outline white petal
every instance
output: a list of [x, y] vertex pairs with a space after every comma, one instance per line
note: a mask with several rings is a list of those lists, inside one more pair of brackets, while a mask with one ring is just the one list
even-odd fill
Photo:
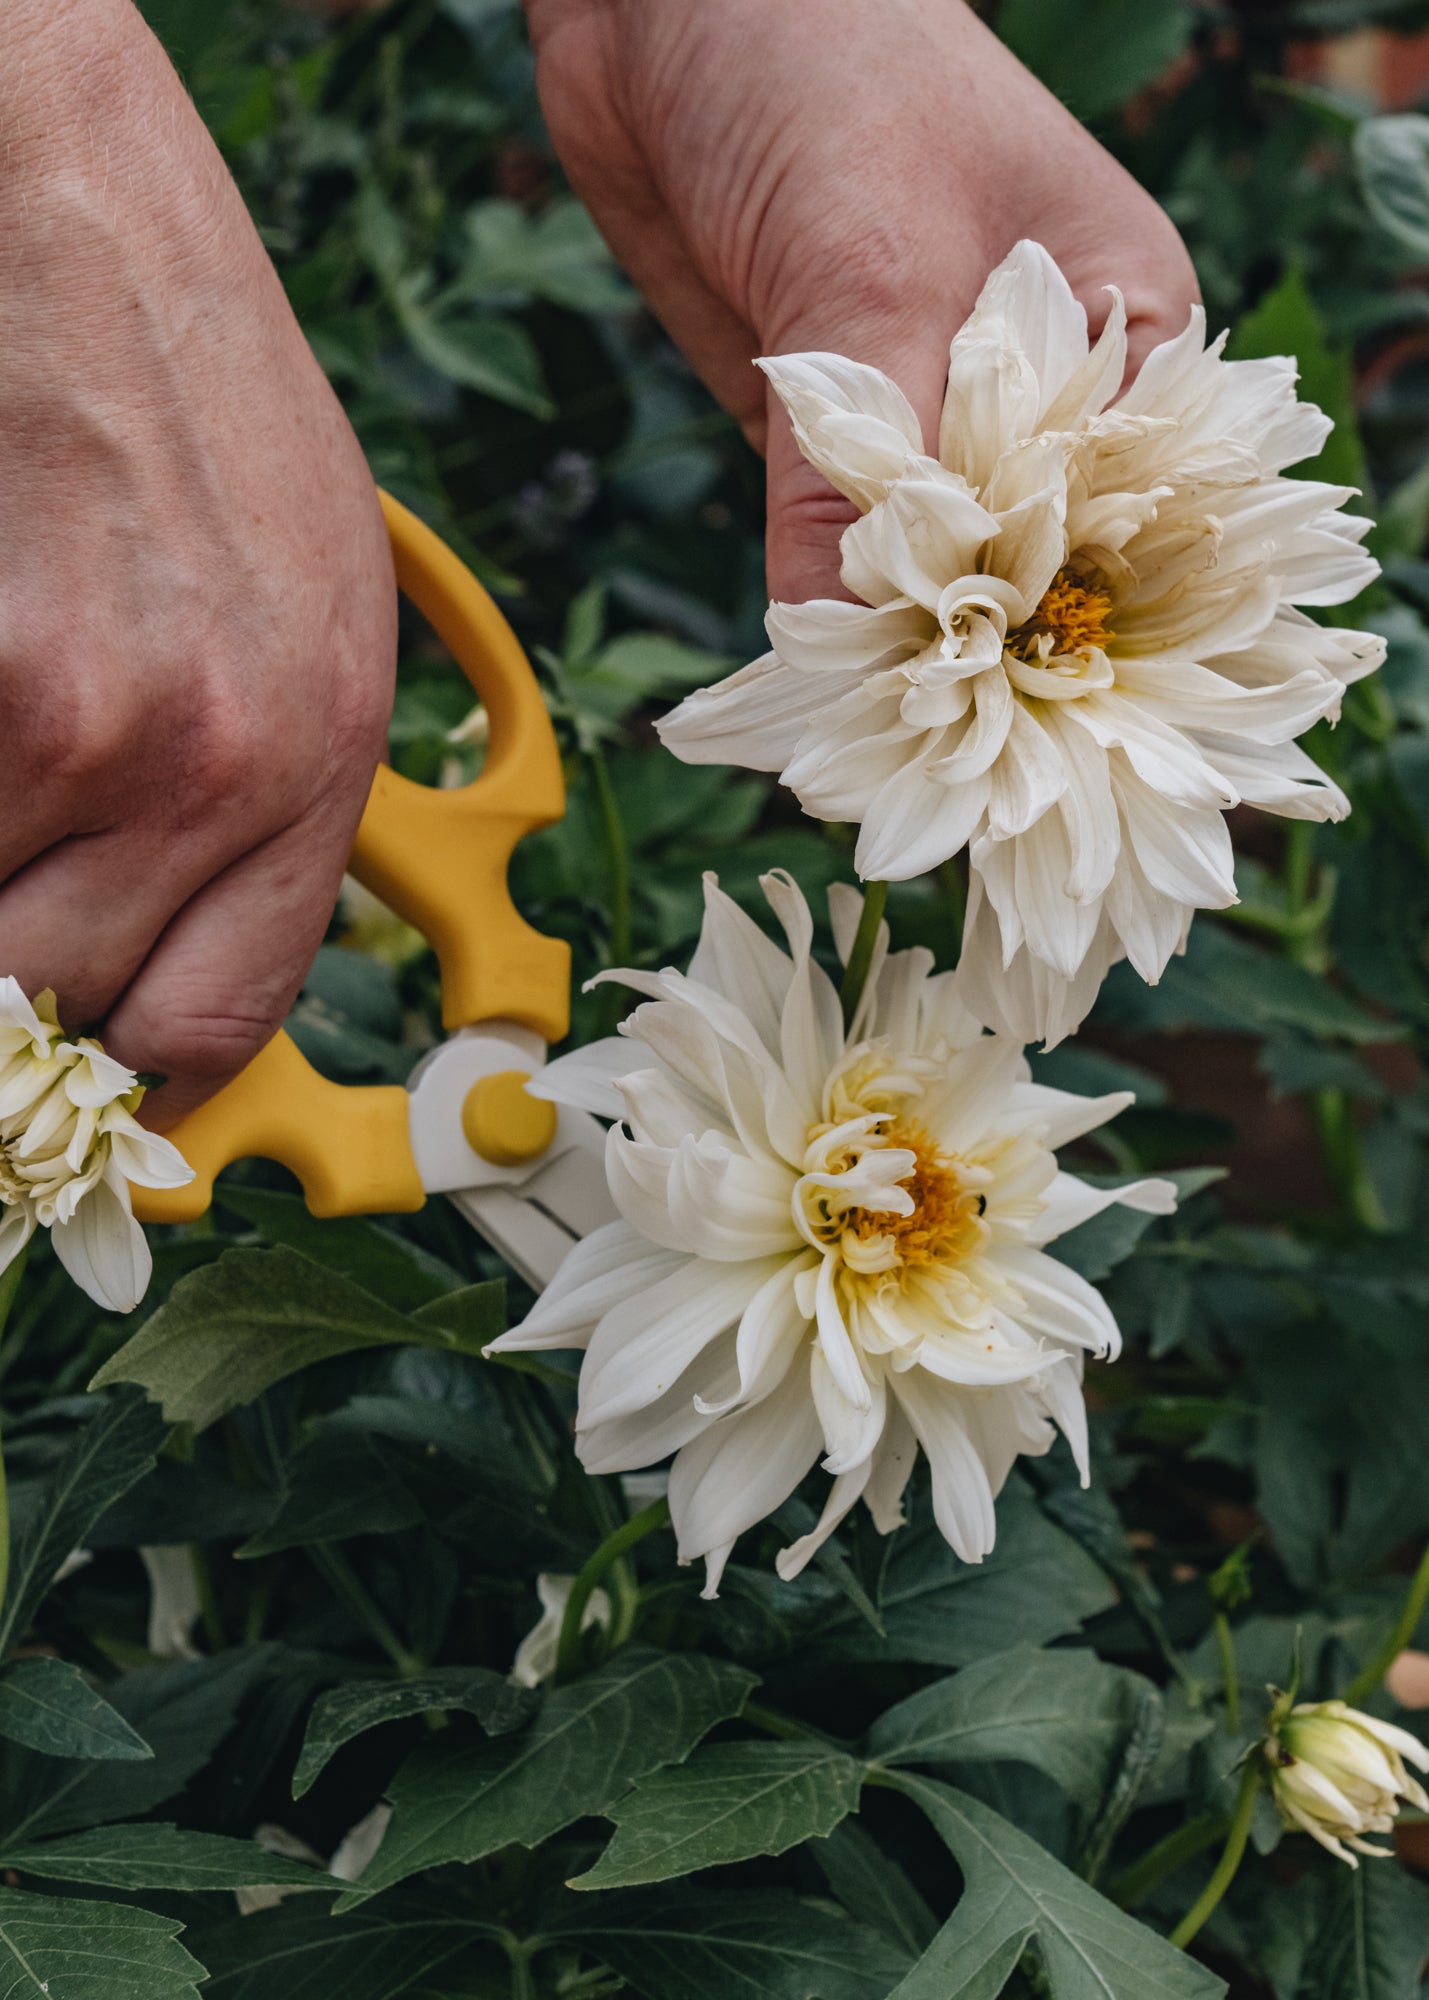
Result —
[[815, 1462], [822, 1439], [807, 1380], [798, 1370], [790, 1370], [777, 1390], [752, 1407], [719, 1420], [679, 1452], [672, 1466], [669, 1497], [681, 1561], [695, 1560], [724, 1546], [781, 1506]]
[[55, 1224], [50, 1236], [57, 1256], [71, 1276], [103, 1309], [118, 1313], [130, 1313], [144, 1296], [153, 1265], [144, 1232], [132, 1216], [126, 1187], [101, 1179], [78, 1204], [71, 1219]]

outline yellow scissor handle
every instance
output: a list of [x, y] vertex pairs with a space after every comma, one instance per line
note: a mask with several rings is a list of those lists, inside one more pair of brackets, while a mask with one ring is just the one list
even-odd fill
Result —
[[[451, 1029], [495, 1017], [516, 1021], [552, 1042], [565, 1036], [569, 1019], [569, 946], [528, 926], [512, 904], [507, 884], [507, 864], [520, 837], [558, 819], [565, 806], [559, 751], [543, 698], [516, 636], [488, 594], [447, 546], [409, 510], [381, 494], [399, 586], [447, 645], [489, 713], [490, 741], [483, 773], [469, 786], [441, 791], [413, 783], [385, 766], [378, 769], [350, 859], [352, 874], [430, 940], [441, 964], [444, 1025]], [[210, 1206], [216, 1173], [237, 1159], [258, 1155], [282, 1162], [301, 1179], [310, 1209], [317, 1215], [411, 1211], [426, 1198], [411, 1155], [407, 1092], [399, 1087], [343, 1087], [321, 1077], [281, 1031], [235, 1080], [168, 1134], [196, 1172], [194, 1181], [179, 1190], [134, 1190], [135, 1213], [144, 1221], [194, 1220]]]

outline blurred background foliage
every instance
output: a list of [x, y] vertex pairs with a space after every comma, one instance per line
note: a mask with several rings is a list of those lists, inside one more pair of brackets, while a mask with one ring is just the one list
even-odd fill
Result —
[[[1159, 989], [1115, 974], [1085, 1035], [1037, 1065], [1067, 1087], [1138, 1092], [1084, 1168], [1178, 1170], [1188, 1199], [1170, 1223], [1115, 1210], [1067, 1240], [1067, 1257], [1109, 1291], [1129, 1352], [1093, 1383], [1097, 1485], [1081, 1495], [1061, 1454], [1029, 1466], [1001, 1506], [998, 1557], [967, 1573], [919, 1526], [883, 1547], [863, 1524], [794, 1587], [760, 1567], [789, 1526], [743, 1547], [714, 1608], [654, 1542], [640, 1551], [641, 1639], [760, 1670], [770, 1701], [845, 1740], [950, 1668], [975, 1718], [983, 1656], [1069, 1638], [1043, 1699], [1087, 1751], [1074, 1770], [1020, 1739], [937, 1766], [1079, 1873], [1167, 1928], [1206, 1878], [1204, 1856], [1152, 1881], [1133, 1872], [1162, 1836], [1225, 1810], [1221, 1624], [1229, 1619], [1247, 1731], [1265, 1682], [1286, 1677], [1298, 1629], [1308, 1692], [1328, 1694], [1384, 1640], [1429, 1526], [1429, 622], [1429, 117], [1429, 3], [1414, 0], [1000, 0], [991, 22], [1167, 207], [1192, 248], [1211, 320], [1239, 355], [1290, 352], [1338, 427], [1315, 473], [1364, 487], [1385, 579], [1339, 617], [1388, 636], [1389, 665], [1310, 746], [1355, 801], [1348, 825], [1322, 829], [1237, 815], [1241, 906], [1198, 925]], [[294, 1803], [288, 1784], [314, 1691], [344, 1677], [505, 1668], [536, 1613], [535, 1570], [574, 1570], [619, 1516], [619, 1497], [574, 1471], [563, 1428], [570, 1381], [491, 1369], [474, 1358], [501, 1315], [499, 1262], [438, 1207], [397, 1225], [312, 1224], [271, 1172], [243, 1170], [209, 1228], [160, 1243], [155, 1295], [191, 1338], [232, 1338], [241, 1273], [256, 1268], [273, 1323], [303, 1319], [316, 1264], [350, 1315], [404, 1314], [404, 1346], [331, 1358], [177, 1439], [122, 1397], [95, 1420], [79, 1391], [121, 1335], [39, 1262], [6, 1339], [6, 1430], [20, 1533], [31, 1537], [33, 1643], [87, 1667], [159, 1754], [151, 1765], [71, 1734], [36, 1744], [7, 1696], [24, 1653], [0, 1670], [0, 1735], [11, 1737], [0, 1858], [10, 1877], [138, 1891], [145, 1911], [181, 1916], [222, 2000], [256, 2000], [261, 1979], [302, 2000], [641, 1994], [649, 2000], [880, 2000], [956, 1901], [960, 1877], [903, 1802], [881, 1791], [834, 1837], [600, 1921], [548, 1900], [601, 1846], [588, 1818], [527, 1854], [512, 1826], [439, 1907], [382, 1901], [334, 1921], [303, 1897], [262, 1920], [225, 1918], [200, 1869], [34, 1868], [34, 1841], [162, 1809], [187, 1828], [238, 1834], [275, 1819], [327, 1856], [425, 1732], [392, 1707]], [[578, 982], [606, 964], [679, 961], [697, 932], [702, 868], [751, 905], [762, 869], [789, 866], [809, 893], [852, 873], [850, 834], [805, 822], [761, 779], [679, 766], [655, 746], [648, 719], [670, 698], [762, 650], [762, 469], [627, 286], [562, 179], [542, 129], [522, 20], [513, 0], [404, 0], [347, 10], [268, 0], [143, 0], [237, 177], [309, 338], [347, 406], [378, 480], [437, 527], [494, 590], [543, 677], [568, 763], [569, 814], [518, 854], [513, 888], [532, 920], [571, 939]], [[1420, 2000], [1429, 1894], [1405, 1868], [1344, 1872], [1259, 1828], [1254, 1863], [1204, 1936], [1203, 1955], [1243, 2000]], [[421, 941], [359, 895], [346, 898], [291, 1023], [309, 1056], [342, 1081], [400, 1080], [438, 1031], [434, 966]], [[464, 684], [415, 622], [405, 632], [393, 761], [424, 782], [460, 782], [480, 768], [484, 735]], [[176, 1661], [151, 1618], [137, 1547], [174, 1541], [177, 1520], [197, 1553], [200, 1658]], [[963, 890], [956, 867], [892, 895], [894, 936], [955, 960]], [[1214, 1994], [1148, 1966], [1093, 1989], [1006, 1965], [1013, 1993]], [[800, 1952], [843, 1909], [839, 1967], [810, 1974]], [[43, 1560], [82, 1541], [94, 1556], [44, 1594]], [[1410, 1663], [1393, 1685], [1423, 1733], [1429, 1690]], [[950, 1960], [916, 1992], [987, 1995]], [[610, 1026], [610, 991], [577, 1001], [578, 1038]], [[766, 1956], [740, 1957], [728, 1882]], [[475, 1682], [442, 1697], [504, 1728]], [[1408, 1825], [1401, 1858], [1429, 1869], [1429, 1830]]]

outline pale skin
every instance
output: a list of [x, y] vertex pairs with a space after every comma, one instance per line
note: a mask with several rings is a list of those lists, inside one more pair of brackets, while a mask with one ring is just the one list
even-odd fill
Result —
[[[96, 1025], [119, 1059], [170, 1079], [145, 1104], [152, 1123], [167, 1126], [235, 1074], [281, 1024], [321, 940], [383, 742], [395, 661], [395, 594], [380, 513], [359, 447], [304, 341], [241, 201], [171, 68], [128, 0], [6, 0], [0, 19], [0, 718], [8, 781], [0, 798], [0, 970], [57, 992], [66, 1024]], [[768, 461], [770, 595], [795, 600], [838, 592], [838, 536], [851, 511], [805, 464], [751, 360], [758, 354], [830, 348], [884, 368], [904, 387], [934, 440], [948, 343], [992, 265], [1024, 234], [1046, 244], [1099, 328], [1110, 282], [1127, 296], [1133, 361], [1183, 325], [1196, 288], [1186, 251], [1162, 211], [956, 0], [527, 0], [543, 106], [562, 163], [617, 255], [691, 362]]]

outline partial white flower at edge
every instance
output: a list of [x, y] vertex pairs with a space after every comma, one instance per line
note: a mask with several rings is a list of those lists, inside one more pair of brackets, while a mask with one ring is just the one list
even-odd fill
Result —
[[1342, 818], [1346, 797], [1294, 743], [1317, 720], [1337, 717], [1344, 688], [1382, 663], [1385, 642], [1371, 633], [1318, 626], [1301, 608], [1348, 601], [1379, 573], [1358, 544], [1370, 523], [1340, 511], [1354, 490], [1280, 474], [1320, 450], [1332, 423], [1296, 397], [1292, 360], [1223, 361], [1196, 308], [1184, 333], [1156, 348], [1118, 402], [1127, 349], [1120, 296], [1095, 347], [1067, 281], [1041, 246], [1023, 241], [991, 276], [953, 346], [936, 458], [905, 395], [878, 370], [823, 352], [763, 359], [804, 455], [862, 514], [842, 535], [842, 581], [858, 602], [772, 603], [766, 621], [772, 651], [716, 686], [690, 695], [659, 727], [679, 758], [777, 772], [813, 817], [859, 824], [856, 864], [864, 879], [909, 879], [968, 848], [970, 881], [962, 996], [983, 1023], [1026, 1040], [1058, 1041], [1083, 1019], [1110, 965], [1124, 956], [1152, 983], [1184, 943], [1193, 911], [1236, 902], [1226, 810], [1243, 801], [1295, 819]]
[[[1132, 1100], [1125, 1092], [1088, 1100], [1032, 1083], [1020, 1044], [982, 1034], [924, 949], [892, 953], [882, 926], [864, 995], [847, 1034], [833, 982], [812, 957], [812, 915], [790, 878], [772, 873], [762, 884], [788, 945], [781, 950], [707, 876], [704, 928], [689, 970], [606, 974], [648, 996], [615, 1037], [555, 1060], [532, 1089], [612, 1118], [606, 1170], [621, 1217], [578, 1244], [526, 1320], [494, 1344], [496, 1351], [583, 1346], [576, 1447], [588, 1471], [623, 1472], [674, 1457], [668, 1492], [681, 1560], [705, 1559], [711, 1596], [736, 1538], [779, 1507], [819, 1459], [834, 1481], [816, 1529], [779, 1555], [779, 1574], [794, 1577], [861, 1496], [883, 1533], [900, 1525], [902, 1495], [920, 1445], [930, 1461], [936, 1522], [960, 1557], [978, 1562], [995, 1543], [994, 1499], [1019, 1454], [1044, 1454], [1061, 1430], [1087, 1478], [1083, 1357], [1115, 1355], [1119, 1332], [1101, 1295], [1043, 1246], [1114, 1202], [1161, 1214], [1175, 1207], [1172, 1184], [1157, 1180], [1098, 1190], [1059, 1170], [1052, 1150], [1105, 1122]], [[829, 898], [837, 946], [847, 956], [862, 907], [857, 891], [837, 887]]]
[[142, 1127], [134, 1116], [144, 1092], [134, 1072], [117, 1062], [92, 1038], [67, 1039], [59, 1023], [52, 993], [46, 990], [31, 1003], [14, 977], [0, 978], [0, 1272], [18, 1256], [39, 1225], [49, 1229], [55, 1252], [71, 1276], [103, 1309], [129, 1313], [145, 1294], [152, 1266], [147, 1241], [132, 1213], [130, 1184], [156, 1188], [184, 1185], [193, 1172], [170, 1141]]
[[1357, 1868], [1356, 1854], [1389, 1859], [1393, 1850], [1366, 1840], [1367, 1833], [1391, 1833], [1402, 1802], [1429, 1811], [1429, 1796], [1405, 1764], [1429, 1771], [1429, 1749], [1408, 1731], [1335, 1700], [1291, 1706], [1283, 1695], [1273, 1711], [1271, 1732], [1261, 1749], [1270, 1769], [1271, 1794], [1286, 1827], [1306, 1832], [1337, 1858]]
[[[542, 1609], [540, 1618], [519, 1644], [508, 1679], [514, 1683], [529, 1688], [536, 1688], [555, 1671], [560, 1635], [567, 1603], [576, 1580], [572, 1574], [540, 1573], [536, 1579], [536, 1590]], [[594, 1625], [609, 1627], [612, 1609], [608, 1593], [598, 1587], [591, 1593], [581, 1618], [582, 1632]]]

